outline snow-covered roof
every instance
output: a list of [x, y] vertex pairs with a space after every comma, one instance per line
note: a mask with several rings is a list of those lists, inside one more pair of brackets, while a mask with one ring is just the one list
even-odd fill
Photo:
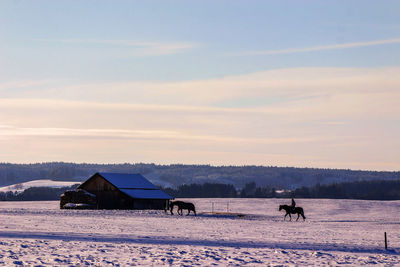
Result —
[[116, 187], [121, 191], [126, 194], [133, 198], [146, 199], [174, 199], [172, 197], [161, 190], [153, 184], [140, 174], [132, 174], [110, 173], [106, 173], [100, 172], [102, 173], [97, 173], [101, 176]]
[[132, 174], [110, 173], [105, 173], [101, 172], [100, 175], [115, 186], [120, 189], [158, 189], [157, 187], [140, 174]]
[[122, 192], [132, 197], [132, 198], [145, 199], [171, 199], [173, 198], [161, 190], [157, 189], [150, 190], [138, 189], [120, 189]]

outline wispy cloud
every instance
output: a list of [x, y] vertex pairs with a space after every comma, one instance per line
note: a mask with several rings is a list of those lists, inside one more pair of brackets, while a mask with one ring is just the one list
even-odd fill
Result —
[[2, 90], [8, 90], [24, 88], [29, 88], [45, 86], [52, 84], [54, 85], [55, 80], [47, 79], [43, 79], [45, 80], [27, 80], [6, 82], [2, 83], [0, 81], [0, 93], [1, 91]]
[[273, 50], [250, 51], [240, 52], [235, 55], [242, 56], [256, 56], [271, 55], [286, 54], [299, 53], [319, 51], [330, 50], [344, 49], [360, 47], [372, 46], [390, 44], [395, 44], [400, 43], [400, 38], [392, 38], [394, 39], [389, 39], [370, 41], [335, 44], [298, 48], [281, 49]]
[[[188, 112], [192, 114], [231, 114], [235, 113], [246, 114], [296, 114], [300, 108], [303, 114], [308, 110], [312, 115], [316, 110], [320, 114], [325, 114], [331, 105], [331, 112], [355, 114], [357, 110], [361, 112], [373, 112], [367, 107], [371, 105], [377, 107], [378, 102], [382, 105], [375, 113], [389, 112], [396, 110], [395, 102], [400, 93], [398, 89], [400, 85], [400, 68], [392, 67], [385, 68], [299, 68], [275, 70], [208, 80], [173, 82], [121, 82], [50, 86], [17, 92], [10, 90], [6, 97], [1, 100], [1, 107], [14, 107], [27, 108], [33, 105], [39, 107], [52, 107], [104, 109], [124, 111], [145, 111], [149, 112], [160, 111], [172, 113], [177, 112]], [[239, 104], [242, 99], [272, 99], [264, 104], [260, 102], [251, 103], [245, 106]], [[227, 108], [223, 104], [229, 102], [234, 103]], [[0, 88], [7, 88], [8, 84], [0, 84]], [[339, 109], [334, 107], [345, 106], [346, 108]]]
[[106, 45], [112, 47], [120, 47], [122, 46], [127, 48], [134, 49], [135, 55], [140, 56], [163, 55], [168, 55], [182, 53], [199, 46], [199, 44], [191, 42], [158, 42], [144, 41], [116, 39], [111, 40], [105, 39], [80, 39], [76, 38], [62, 39], [44, 39], [36, 38], [38, 39], [33, 39], [34, 41], [49, 42], [69, 44], [96, 45]]
[[400, 74], [400, 68], [390, 67], [386, 68], [299, 68], [275, 70], [208, 80], [165, 82], [138, 81], [130, 82], [95, 83], [71, 85], [64, 85], [49, 87], [33, 92], [26, 92], [25, 95], [9, 94], [8, 98], [42, 98], [53, 99], [56, 95], [59, 99], [95, 102], [139, 104], [149, 106], [153, 105], [162, 106], [174, 106], [215, 107], [228, 102], [238, 102], [242, 99], [279, 99], [279, 101], [270, 101], [267, 106], [285, 106], [287, 102], [300, 101], [304, 102], [310, 98], [331, 97], [337, 95], [344, 95], [381, 94], [385, 93], [389, 96], [399, 93], [400, 80], [396, 77]]
[[230, 143], [235, 142], [259, 144], [271, 144], [298, 143], [332, 139], [333, 138], [323, 138], [315, 136], [305, 137], [292, 137], [258, 138], [254, 138], [250, 140], [246, 138], [224, 136], [195, 134], [188, 132], [183, 132], [163, 130], [138, 130], [116, 129], [96, 129], [74, 128], [61, 128], [39, 127], [17, 127], [9, 125], [0, 125], [0, 137], [16, 137], [20, 136], [43, 137], [47, 138], [51, 137], [86, 138], [103, 138], [126, 139], [153, 140], [174, 140], [218, 142]]

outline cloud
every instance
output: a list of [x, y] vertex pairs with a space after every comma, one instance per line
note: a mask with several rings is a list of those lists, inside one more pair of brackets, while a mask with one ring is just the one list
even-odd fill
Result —
[[280, 49], [274, 50], [252, 51], [238, 53], [235, 55], [242, 56], [258, 56], [271, 55], [286, 54], [299, 53], [330, 50], [344, 49], [360, 47], [372, 46], [390, 44], [396, 44], [400, 43], [400, 38], [394, 38], [392, 39], [388, 39], [371, 41], [359, 42], [348, 43], [336, 44], [317, 46], [298, 48]]
[[293, 137], [287, 138], [254, 138], [250, 140], [246, 138], [220, 136], [202, 135], [190, 133], [164, 130], [138, 130], [116, 129], [92, 129], [64, 128], [32, 127], [28, 128], [24, 127], [18, 127], [7, 125], [0, 125], [0, 137], [16, 137], [20, 136], [29, 137], [48, 137], [87, 138], [123, 139], [140, 140], [168, 140], [201, 141], [207, 141], [231, 143], [234, 142], [242, 142], [258, 144], [272, 144], [295, 143], [315, 141], [322, 138], [318, 137], [297, 138]]
[[[38, 87], [20, 92], [9, 91], [7, 98], [0, 98], [0, 146], [2, 150], [0, 161], [20, 161], [53, 160], [113, 162], [142, 161], [165, 163], [181, 162], [186, 163], [288, 165], [373, 169], [396, 169], [395, 159], [400, 157], [399, 125], [400, 107], [400, 67], [381, 68], [309, 68], [283, 69], [200, 81], [101, 83]], [[222, 102], [245, 99], [274, 99], [265, 103], [223, 106]]]
[[56, 80], [46, 79], [42, 80], [34, 80], [16, 81], [6, 82], [0, 83], [0, 92], [4, 90], [9, 90], [25, 88], [35, 88], [40, 87], [47, 86], [51, 84], [55, 85]]
[[[260, 118], [285, 122], [317, 121], [334, 122], [337, 126], [350, 118], [354, 119], [386, 117], [387, 119], [394, 118], [400, 114], [400, 90], [400, 68], [391, 67], [389, 68], [302, 68], [276, 70], [209, 80], [174, 82], [145, 82], [103, 83], [37, 88], [20, 92], [9, 91], [6, 98], [0, 99], [0, 118], [8, 119], [7, 114], [16, 113], [16, 121], [22, 111], [29, 111], [25, 118], [40, 112], [37, 116], [54, 120], [54, 114], [73, 124], [72, 117], [77, 116], [76, 123], [81, 121], [80, 115], [96, 118], [105, 117], [103, 126], [111, 121], [123, 123], [123, 118], [138, 121], [137, 115], [166, 127], [179, 124], [173, 118], [183, 118], [189, 121], [192, 117], [203, 127], [214, 127], [219, 124], [223, 125], [232, 124], [237, 120], [251, 118], [250, 121]], [[258, 100], [253, 103], [246, 101], [246, 105], [240, 105], [243, 99]], [[117, 120], [110, 118], [113, 116], [122, 118]], [[145, 121], [147, 127], [152, 123]], [[6, 88], [1, 83], [0, 88]], [[232, 117], [236, 120], [228, 119]]]
[[199, 46], [200, 45], [195, 43], [189, 42], [150, 42], [146, 41], [126, 40], [118, 40], [96, 39], [83, 39], [72, 38], [68, 39], [34, 39], [35, 41], [46, 42], [51, 42], [69, 44], [96, 45], [105, 45], [111, 47], [125, 47], [132, 50], [127, 54], [125, 52], [125, 56], [146, 56], [169, 55], [176, 54], [185, 52]]
[[[329, 100], [343, 98], [384, 98], [388, 101], [393, 101], [393, 97], [399, 95], [400, 79], [400, 67], [387, 67], [385, 68], [298, 68], [274, 70], [255, 73], [245, 75], [231, 76], [216, 79], [191, 81], [163, 82], [148, 82], [144, 81], [124, 82], [96, 83], [69, 85], [62, 85], [50, 87], [39, 88], [29, 91], [10, 93], [6, 97], [13, 98], [23, 98], [60, 99], [72, 101], [106, 103], [110, 105], [115, 104], [122, 107], [129, 105], [140, 105], [148, 107], [157, 106], [167, 106], [171, 108], [188, 107], [195, 109], [228, 106], [235, 108], [244, 107], [241, 103], [245, 100], [256, 100], [253, 105], [251, 101], [246, 102], [248, 108], [268, 107], [269, 112], [279, 111], [284, 113], [302, 103], [312, 103], [316, 104], [329, 102]], [[351, 106], [357, 106], [358, 101]], [[341, 105], [346, 102], [336, 104]]]

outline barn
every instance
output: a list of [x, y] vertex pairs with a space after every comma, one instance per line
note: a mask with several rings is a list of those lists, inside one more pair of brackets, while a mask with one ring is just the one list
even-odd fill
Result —
[[168, 205], [172, 197], [161, 190], [140, 174], [105, 173], [101, 172], [93, 175], [79, 186], [77, 190], [82, 189], [96, 196], [98, 209], [165, 209]]

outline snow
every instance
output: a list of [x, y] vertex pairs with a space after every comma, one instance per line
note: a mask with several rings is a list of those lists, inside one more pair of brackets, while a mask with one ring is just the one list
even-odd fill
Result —
[[79, 182], [60, 181], [46, 180], [34, 180], [28, 182], [11, 185], [10, 186], [0, 187], [0, 192], [7, 192], [9, 191], [16, 192], [20, 193], [29, 188], [34, 187], [48, 187], [55, 188], [68, 187], [77, 184], [79, 184]]
[[85, 195], [86, 195], [92, 198], [96, 198], [96, 195], [89, 192], [83, 189], [77, 189], [76, 192], [83, 192], [84, 194]]
[[83, 189], [77, 189], [75, 190], [71, 190], [67, 191], [59, 196], [62, 197], [66, 195], [66, 194], [77, 193], [81, 194], [86, 195], [92, 198], [96, 198], [96, 195], [89, 192]]
[[[139, 265], [210, 266], [214, 265], [227, 266], [259, 266], [358, 265], [397, 265], [400, 261], [400, 201], [325, 200], [317, 199], [296, 199], [297, 205], [304, 208], [307, 221], [283, 221], [284, 213], [278, 211], [279, 204], [291, 204], [289, 199], [186, 199], [195, 204], [199, 216], [183, 216], [166, 214], [162, 211], [86, 210], [60, 210], [58, 201], [36, 202], [0, 202], [0, 265], [74, 265], [120, 266]], [[388, 250], [384, 250], [384, 231], [388, 234]], [[234, 216], [238, 213], [246, 215], [243, 217]]]
[[122, 192], [133, 198], [146, 199], [171, 199], [173, 198], [161, 190], [157, 189], [151, 189], [147, 190], [141, 189], [120, 189]]
[[125, 189], [158, 189], [158, 188], [140, 174], [135, 174], [113, 173], [105, 173], [101, 172], [99, 174], [115, 186], [120, 189], [122, 188]]
[[92, 206], [88, 204], [82, 203], [77, 204], [73, 203], [65, 203], [67, 204], [63, 205], [63, 208], [68, 209], [88, 209], [92, 208]]

